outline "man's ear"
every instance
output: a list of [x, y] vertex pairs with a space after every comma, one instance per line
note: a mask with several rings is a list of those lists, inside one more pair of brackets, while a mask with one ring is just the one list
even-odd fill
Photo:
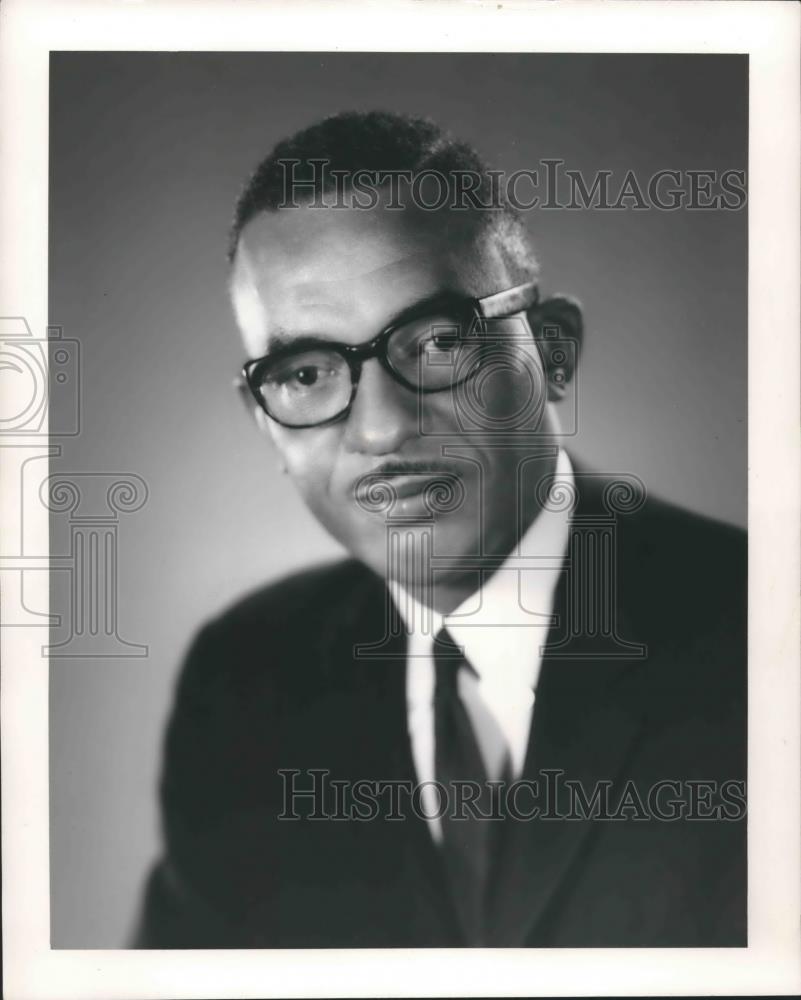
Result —
[[546, 372], [548, 388], [548, 400], [554, 402], [561, 400], [565, 396], [567, 386], [575, 374], [583, 338], [583, 318], [580, 305], [577, 300], [566, 296], [556, 295], [542, 301], [528, 311], [528, 319], [534, 336], [539, 346]]

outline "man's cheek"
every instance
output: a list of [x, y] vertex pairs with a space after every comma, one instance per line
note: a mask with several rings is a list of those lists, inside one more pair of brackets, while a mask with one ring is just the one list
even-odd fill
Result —
[[336, 440], [331, 440], [329, 435], [320, 430], [295, 431], [291, 436], [283, 435], [281, 441], [277, 442], [288, 472], [299, 491], [309, 500], [315, 497], [322, 497], [329, 493], [338, 453]]
[[310, 503], [316, 499], [324, 500], [328, 492], [329, 470], [306, 456], [296, 457], [292, 455], [287, 455], [287, 470], [296, 487], [303, 497]]
[[311, 471], [318, 467], [322, 448], [319, 440], [322, 434], [322, 429], [311, 428], [305, 429], [289, 429], [273, 423], [271, 427], [271, 435], [275, 445], [281, 455], [288, 470], [295, 480], [305, 479]]
[[416, 431], [422, 437], [432, 437], [435, 443], [438, 436], [445, 434], [459, 434], [462, 422], [460, 418], [460, 409], [465, 408], [458, 389], [429, 395], [425, 398], [418, 410]]

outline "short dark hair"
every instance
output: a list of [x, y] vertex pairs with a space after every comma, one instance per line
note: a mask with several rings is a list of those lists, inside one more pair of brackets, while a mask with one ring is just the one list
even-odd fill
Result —
[[[447, 178], [468, 172], [477, 175], [481, 181], [476, 193], [484, 203], [494, 207], [474, 211], [480, 227], [494, 239], [505, 263], [515, 281], [527, 281], [537, 273], [537, 263], [519, 214], [498, 191], [493, 191], [491, 198], [484, 197], [491, 185], [488, 168], [474, 148], [454, 138], [435, 123], [424, 118], [379, 111], [365, 112], [343, 112], [324, 119], [279, 142], [248, 179], [236, 203], [233, 221], [229, 232], [228, 259], [233, 262], [242, 231], [249, 221], [260, 212], [278, 210], [287, 203], [287, 161], [291, 161], [293, 182], [313, 182], [302, 199], [307, 202], [334, 189], [336, 175], [348, 179], [358, 172], [374, 172], [379, 175], [405, 171], [417, 176], [426, 171], [436, 171]], [[318, 163], [326, 161], [327, 169], [322, 175]]]

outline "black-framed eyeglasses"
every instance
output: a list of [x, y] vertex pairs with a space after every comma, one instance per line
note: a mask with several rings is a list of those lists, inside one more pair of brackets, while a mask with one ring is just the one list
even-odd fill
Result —
[[248, 391], [262, 410], [273, 420], [286, 427], [299, 429], [326, 425], [345, 418], [353, 405], [364, 361], [375, 357], [388, 373], [403, 387], [418, 393], [435, 393], [453, 388], [476, 375], [483, 364], [488, 320], [510, 317], [534, 306], [538, 300], [538, 286], [531, 281], [479, 299], [446, 292], [408, 309], [368, 343], [353, 345], [307, 336], [244, 364], [237, 386]]

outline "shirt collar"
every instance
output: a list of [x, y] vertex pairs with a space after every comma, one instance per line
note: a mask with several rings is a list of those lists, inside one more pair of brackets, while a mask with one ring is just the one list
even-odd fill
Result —
[[[565, 505], [555, 503], [541, 509], [514, 550], [497, 571], [484, 580], [482, 586], [445, 617], [432, 609], [424, 608], [395, 581], [387, 582], [390, 592], [409, 633], [409, 656], [416, 657], [429, 654], [433, 637], [443, 625], [447, 626], [455, 642], [464, 648], [465, 656], [478, 675], [481, 684], [511, 692], [523, 685], [530, 690], [535, 686], [541, 658], [540, 649], [547, 635], [555, 590], [568, 543], [570, 512], [562, 509]], [[551, 490], [563, 489], [572, 493], [573, 477], [572, 466], [566, 452], [560, 448]]]

